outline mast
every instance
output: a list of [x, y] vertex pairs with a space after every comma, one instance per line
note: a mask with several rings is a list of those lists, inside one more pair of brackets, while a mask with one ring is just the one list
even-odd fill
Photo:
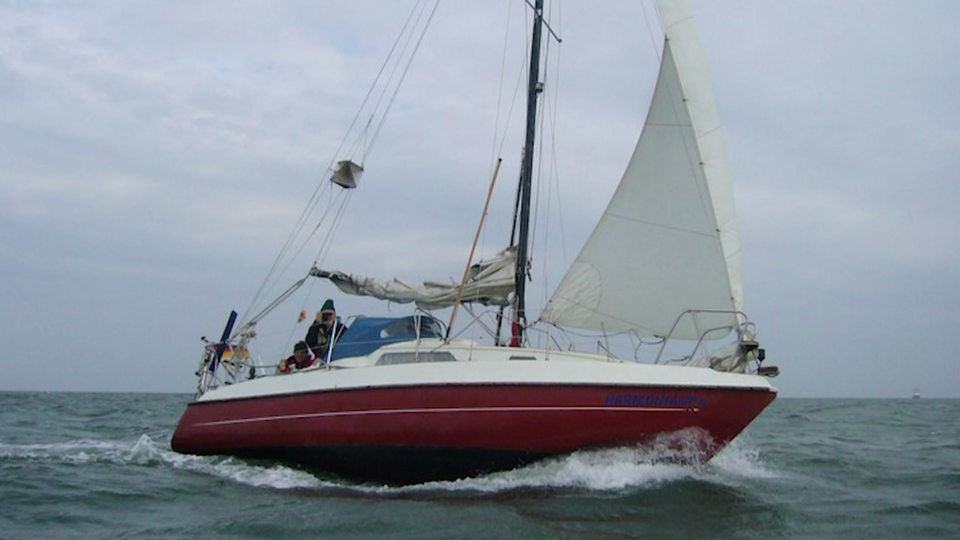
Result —
[[515, 279], [516, 283], [515, 293], [514, 332], [511, 344], [522, 346], [525, 323], [525, 286], [527, 274], [530, 210], [536, 119], [536, 112], [538, 95], [542, 90], [539, 80], [540, 45], [542, 28], [543, 0], [536, 0], [534, 10], [534, 19], [532, 31], [526, 124], [526, 131], [519, 189], [520, 204], [519, 213], [519, 233]]

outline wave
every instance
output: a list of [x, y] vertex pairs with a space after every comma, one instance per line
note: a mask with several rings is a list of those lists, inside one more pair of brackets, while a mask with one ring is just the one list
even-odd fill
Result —
[[252, 487], [282, 490], [333, 490], [348, 493], [386, 496], [431, 493], [471, 493], [492, 494], [522, 490], [574, 489], [601, 492], [622, 492], [653, 488], [669, 483], [690, 480], [726, 485], [738, 485], [750, 480], [776, 478], [779, 474], [764, 464], [759, 455], [747, 442], [737, 439], [707, 463], [701, 462], [696, 455], [688, 455], [696, 445], [678, 445], [676, 439], [659, 441], [651, 446], [582, 451], [544, 460], [518, 469], [458, 480], [432, 482], [402, 487], [356, 484], [344, 480], [326, 479], [306, 471], [278, 464], [261, 464], [223, 456], [198, 456], [177, 454], [145, 434], [133, 443], [120, 441], [76, 440], [61, 443], [13, 445], [0, 443], [0, 459], [52, 461], [73, 464], [96, 463], [142, 466], [159, 466], [211, 476]]
[[235, 458], [216, 456], [198, 456], [182, 455], [157, 445], [150, 436], [143, 434], [133, 443], [121, 441], [75, 440], [60, 443], [19, 445], [0, 443], [0, 460], [48, 461], [71, 464], [106, 463], [121, 465], [154, 466], [168, 466], [174, 469], [190, 471], [220, 478], [246, 485], [279, 489], [311, 489], [334, 485], [322, 481], [308, 473], [279, 465], [271, 466], [261, 466], [249, 464]]
[[707, 463], [692, 461], [669, 445], [659, 444], [653, 447], [627, 447], [598, 450], [580, 451], [538, 462], [523, 468], [472, 478], [446, 482], [434, 482], [398, 488], [380, 488], [381, 492], [463, 491], [487, 493], [532, 489], [577, 489], [589, 491], [618, 493], [659, 487], [665, 484], [688, 480], [701, 481], [726, 485], [739, 485], [747, 480], [777, 478], [778, 474], [763, 464], [757, 451], [739, 443], [730, 445]]
[[21, 445], [0, 443], [0, 459], [9, 460], [35, 460], [71, 463], [85, 463], [98, 462], [121, 463], [128, 461], [124, 454], [130, 447], [116, 442], [82, 439], [59, 443], [39, 444], [25, 444]]

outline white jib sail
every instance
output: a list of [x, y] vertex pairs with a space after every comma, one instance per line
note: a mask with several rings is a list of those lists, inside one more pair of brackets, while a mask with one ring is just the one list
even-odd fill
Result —
[[[329, 279], [333, 283], [343, 292], [352, 295], [368, 296], [397, 303], [415, 302], [418, 307], [425, 310], [441, 309], [452, 306], [457, 300], [460, 285], [456, 283], [425, 282], [421, 285], [413, 285], [397, 279], [388, 280], [350, 274], [338, 271], [313, 270], [312, 275]], [[516, 249], [511, 247], [490, 258], [472, 265], [461, 299], [461, 303], [475, 302], [487, 305], [506, 305], [509, 294], [513, 292], [515, 287], [515, 271]]]
[[[740, 310], [742, 303], [740, 249], [733, 198], [726, 161], [726, 152], [702, 50], [685, 3], [671, 0], [659, 3], [667, 35], [657, 85], [641, 136], [621, 181], [601, 219], [541, 315], [541, 319], [562, 326], [617, 332], [631, 330], [650, 336], [667, 336], [682, 313], [688, 310]], [[710, 328], [734, 327], [737, 319], [731, 315], [704, 314], [681, 318], [671, 337], [694, 340]], [[727, 332], [707, 334], [708, 338], [720, 338]]]

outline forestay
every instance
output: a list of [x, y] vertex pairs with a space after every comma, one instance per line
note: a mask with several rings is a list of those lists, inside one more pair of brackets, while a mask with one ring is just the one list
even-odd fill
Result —
[[[649, 336], [666, 336], [685, 310], [740, 310], [742, 301], [739, 242], [724, 143], [702, 50], [684, 2], [660, 2], [666, 35], [658, 80], [643, 131], [619, 185], [603, 216], [541, 315], [541, 319], [557, 325], [614, 332], [632, 330]], [[707, 329], [727, 326], [732, 329], [738, 320], [732, 315], [704, 314], [683, 318], [671, 337], [696, 340]], [[725, 332], [706, 336], [721, 337]]]

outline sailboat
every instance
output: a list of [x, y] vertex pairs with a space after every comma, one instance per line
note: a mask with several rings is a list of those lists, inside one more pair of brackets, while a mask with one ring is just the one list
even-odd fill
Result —
[[[765, 354], [742, 308], [740, 251], [724, 145], [700, 45], [684, 2], [663, 0], [659, 7], [665, 31], [660, 70], [645, 124], [620, 182], [602, 217], [538, 318], [528, 322], [524, 302], [536, 104], [539, 91], [538, 58], [544, 22], [542, 0], [535, 1], [528, 94], [527, 137], [519, 185], [517, 241], [490, 259], [470, 264], [461, 284], [429, 283], [419, 286], [313, 267], [291, 290], [312, 278], [327, 279], [345, 293], [372, 296], [393, 302], [415, 302], [420, 309], [408, 316], [357, 318], [317, 365], [291, 374], [248, 374], [247, 349], [256, 317], [234, 332], [234, 311], [219, 341], [207, 344], [199, 371], [198, 395], [187, 407], [172, 437], [172, 449], [181, 453], [267, 459], [314, 468], [357, 479], [404, 483], [460, 478], [519, 467], [541, 459], [582, 450], [659, 445], [679, 450], [680, 461], [708, 461], [759, 415], [778, 395], [768, 379], [779, 371], [763, 364]], [[537, 325], [558, 331], [567, 328], [650, 338], [661, 351], [651, 363], [619, 357], [603, 346], [592, 352], [531, 346], [528, 333]], [[469, 302], [510, 310], [509, 337], [492, 345], [455, 337], [433, 312]], [[347, 189], [354, 188], [363, 166], [344, 159], [330, 179]], [[666, 361], [668, 343], [690, 346], [690, 353]], [[705, 356], [708, 341], [727, 338], [728, 346]]]

